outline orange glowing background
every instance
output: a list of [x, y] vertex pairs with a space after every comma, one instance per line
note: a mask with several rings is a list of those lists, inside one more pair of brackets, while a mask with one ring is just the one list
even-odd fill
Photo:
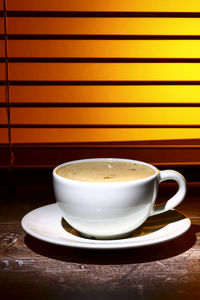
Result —
[[[11, 140], [12, 144], [29, 143], [49, 143], [135, 141], [155, 141], [200, 139], [200, 84], [186, 84], [182, 82], [200, 82], [200, 63], [196, 61], [176, 61], [180, 59], [198, 59], [200, 55], [200, 39], [193, 39], [169, 38], [173, 36], [192, 36], [199, 35], [200, 29], [200, 17], [87, 17], [60, 17], [56, 15], [25, 16], [26, 12], [85, 12], [200, 12], [200, 1], [194, 1], [104, 1], [96, 1], [88, 0], [82, 1], [50, 0], [38, 1], [6, 0], [6, 6], [8, 14], [6, 18], [6, 30], [4, 26], [4, 15], [0, 15], [0, 34], [8, 33], [8, 40], [0, 39], [0, 81], [4, 81], [6, 77], [6, 64], [3, 60], [6, 54], [5, 47], [9, 59], [7, 73], [9, 81], [17, 83], [9, 86], [10, 117], [11, 125], [16, 125], [11, 128]], [[74, 35], [104, 35], [169, 36], [167, 39], [108, 39], [74, 39]], [[93, 84], [81, 85], [81, 81], [115, 81], [137, 82], [140, 84], [112, 85], [97, 85]], [[0, 119], [1, 125], [8, 123], [6, 107], [1, 106]], [[0, 87], [0, 103], [7, 103], [6, 88], [2, 83]], [[1, 144], [8, 143], [7, 129], [2, 126], [0, 140]], [[115, 62], [108, 59], [143, 59], [143, 61], [131, 61]], [[72, 62], [65, 60], [74, 58], [79, 59], [98, 59], [92, 61]], [[20, 15], [8, 15], [11, 10], [25, 13]], [[112, 126], [118, 125], [120, 128], [101, 128], [101, 125]], [[130, 107], [117, 107], [117, 104], [130, 104]], [[156, 84], [153, 82], [167, 81], [175, 83]], [[87, 107], [75, 107], [81, 103], [88, 103]], [[39, 128], [40, 125], [52, 125], [52, 128]], [[72, 106], [60, 107], [58, 105], [67, 103]], [[60, 128], [53, 128], [54, 125], [68, 125]], [[124, 124], [134, 126], [131, 128], [123, 128]], [[3, 10], [3, 0], [0, 0], [0, 9]], [[100, 106], [111, 102], [111, 107]], [[98, 61], [99, 58], [105, 58], [109, 61]], [[168, 61], [155, 61], [159, 59], [168, 59]], [[69, 37], [59, 39], [60, 35]], [[47, 107], [48, 103], [56, 105]], [[80, 84], [69, 84], [74, 81]], [[145, 59], [153, 59], [147, 63]], [[70, 129], [70, 125], [78, 126]], [[60, 82], [67, 82], [66, 86]], [[95, 103], [100, 105], [94, 108]], [[90, 128], [83, 127], [88, 124]], [[139, 126], [144, 124], [146, 128]]]

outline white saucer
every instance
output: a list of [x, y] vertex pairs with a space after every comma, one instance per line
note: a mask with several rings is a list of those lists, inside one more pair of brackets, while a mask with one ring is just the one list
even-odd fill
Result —
[[127, 238], [115, 240], [102, 240], [88, 239], [80, 236], [78, 232], [69, 225], [63, 218], [57, 204], [51, 204], [34, 210], [24, 216], [21, 223], [24, 230], [29, 234], [34, 237], [47, 242], [59, 245], [72, 247], [92, 249], [114, 249], [131, 248], [152, 245], [171, 240], [181, 235], [187, 231], [191, 224], [190, 219], [186, 217], [181, 213], [176, 210], [171, 210], [165, 213], [150, 217], [141, 227], [134, 231], [133, 231], [131, 236]]

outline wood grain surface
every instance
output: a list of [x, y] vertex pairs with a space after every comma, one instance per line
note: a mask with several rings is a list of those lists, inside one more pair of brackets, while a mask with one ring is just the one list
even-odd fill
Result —
[[[192, 225], [188, 232], [176, 239], [162, 244], [135, 249], [107, 251], [77, 249], [59, 246], [40, 241], [26, 234], [22, 229], [20, 223], [21, 218], [31, 209], [55, 202], [49, 177], [44, 178], [36, 177], [35, 173], [27, 178], [22, 176], [9, 186], [5, 184], [0, 187], [0, 191], [2, 196], [0, 204], [1, 213], [0, 218], [0, 291], [4, 298], [15, 299], [83, 299], [131, 299], [198, 299], [200, 295], [199, 257], [200, 243], [200, 222], [199, 183], [188, 183], [188, 193], [184, 202], [177, 208], [191, 218]], [[164, 201], [174, 193], [177, 187], [172, 183], [165, 183], [160, 186], [158, 201]]]

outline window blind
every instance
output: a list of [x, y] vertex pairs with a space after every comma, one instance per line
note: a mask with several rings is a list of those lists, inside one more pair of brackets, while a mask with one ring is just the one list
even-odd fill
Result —
[[0, 7], [0, 140], [0, 164], [2, 168], [11, 165], [15, 167], [49, 167], [68, 160], [95, 156], [108, 157], [114, 156], [134, 158], [161, 165], [193, 165], [199, 164], [200, 136], [200, 3], [196, 1], [166, 1], [63, 1], [28, 1], [0, 0]]

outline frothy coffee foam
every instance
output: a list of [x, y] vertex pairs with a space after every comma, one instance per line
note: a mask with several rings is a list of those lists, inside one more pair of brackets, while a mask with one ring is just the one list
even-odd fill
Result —
[[145, 165], [126, 162], [118, 162], [114, 161], [110, 162], [104, 161], [90, 162], [70, 164], [60, 168], [56, 172], [57, 174], [68, 179], [87, 182], [115, 182], [128, 181], [140, 179], [151, 176], [156, 173], [153, 169]]

